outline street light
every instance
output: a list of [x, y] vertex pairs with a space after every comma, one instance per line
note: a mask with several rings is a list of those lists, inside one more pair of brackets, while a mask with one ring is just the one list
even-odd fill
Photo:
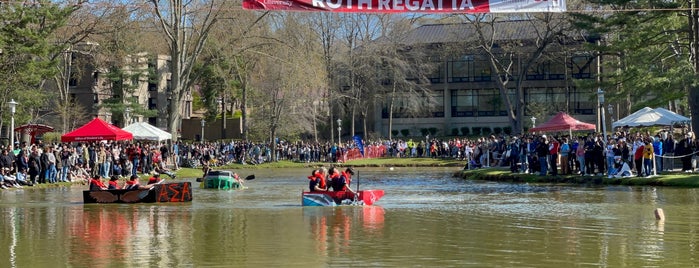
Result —
[[603, 134], [604, 140], [605, 145], [607, 141], [606, 125], [604, 110], [604, 91], [600, 88], [599, 87], [597, 92], [599, 105], [599, 110], [601, 114], [601, 126]]
[[220, 97], [217, 101], [219, 105], [221, 105], [222, 120], [221, 123], [221, 138], [222, 140], [226, 138], [226, 117], [225, 119], [226, 114], [225, 107], [225, 97]]
[[338, 134], [338, 141], [339, 147], [342, 147], [341, 138], [341, 126], [342, 120], [338, 118], [337, 120], [338, 128], [337, 126]]
[[130, 107], [126, 107], [125, 110], [125, 114], [124, 112], [126, 122], [125, 126], [128, 126], [130, 123], [130, 117], [131, 109]]
[[610, 116], [610, 120], [613, 122], [614, 122], [614, 118], [613, 116], [614, 112], [613, 105], [610, 103], [609, 105], [608, 103], [607, 110]]
[[10, 152], [14, 151], [13, 150], [12, 146], [14, 146], [14, 128], [15, 123], [14, 121], [14, 117], [16, 110], [16, 106], [19, 104], [13, 100], [15, 99], [11, 99], [10, 103], [9, 101], [8, 103], [11, 113], [11, 117], [10, 136]]
[[537, 118], [533, 116], [530, 118], [532, 122], [532, 128], [533, 128], [535, 127], [535, 123]]
[[203, 144], [204, 140], [204, 129], [206, 122], [202, 117], [201, 122], [201, 141]]

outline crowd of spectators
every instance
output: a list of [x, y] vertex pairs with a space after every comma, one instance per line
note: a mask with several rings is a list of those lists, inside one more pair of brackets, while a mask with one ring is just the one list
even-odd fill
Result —
[[[512, 172], [533, 173], [541, 175], [577, 174], [581, 175], [634, 176], [644, 176], [673, 169], [675, 161], [682, 164], [682, 171], [691, 172], [697, 165], [693, 157], [699, 148], [699, 143], [690, 131], [675, 137], [664, 130], [656, 134], [621, 131], [610, 134], [606, 141], [601, 133], [588, 133], [575, 136], [542, 134], [506, 135], [493, 135], [475, 138], [464, 137], [443, 139], [436, 138], [419, 140], [403, 139], [366, 141], [360, 146], [350, 139], [340, 146], [329, 142], [295, 141], [278, 140], [276, 148], [270, 143], [236, 141], [196, 143], [179, 141], [175, 143], [131, 142], [54, 143], [16, 144], [12, 151], [4, 147], [0, 156], [0, 188], [19, 187], [41, 183], [48, 183], [84, 181], [95, 175], [107, 178], [114, 176], [127, 178], [134, 174], [162, 173], [174, 176], [170, 168], [225, 165], [230, 163], [259, 164], [277, 159], [301, 162], [344, 162], [358, 157], [415, 157], [446, 158], [463, 160], [466, 169], [500, 166], [509, 166]], [[365, 152], [364, 156], [359, 153], [361, 147]]]

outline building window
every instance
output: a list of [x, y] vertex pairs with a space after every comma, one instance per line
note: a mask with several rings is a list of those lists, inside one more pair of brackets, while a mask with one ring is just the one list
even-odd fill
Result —
[[457, 90], [451, 90], [451, 117], [471, 117], [475, 116], [477, 112], [477, 108], [475, 100], [476, 98], [475, 90], [465, 89], [461, 89]]
[[442, 62], [435, 62], [435, 66], [437, 66], [437, 67], [433, 73], [428, 75], [428, 77], [429, 81], [433, 84], [439, 84], [443, 83], [445, 70], [444, 65]]
[[151, 110], [157, 109], [157, 100], [153, 98], [148, 98], [148, 109]]
[[93, 94], [93, 103], [98, 104], [99, 102], [99, 98], [98, 94]]
[[578, 79], [589, 79], [593, 76], [591, 74], [592, 66], [591, 66], [594, 61], [593, 57], [586, 55], [581, 55], [577, 56], [574, 56], [570, 58], [571, 73], [573, 78]]
[[477, 98], [478, 112], [478, 116], [499, 116], [502, 107], [503, 102], [498, 90], [494, 89], [481, 89], [477, 91], [478, 96]]
[[448, 62], [448, 70], [449, 74], [448, 81], [449, 83], [468, 82], [469, 80], [469, 74], [473, 73], [474, 58], [472, 55], [468, 55], [460, 58], [461, 59], [452, 60]]
[[[399, 96], [394, 99], [392, 118], [425, 118], [444, 117], [444, 90], [431, 90], [433, 91], [423, 92], [420, 97], [412, 96]], [[389, 107], [390, 103], [387, 102], [382, 105], [382, 118], [389, 118]]]

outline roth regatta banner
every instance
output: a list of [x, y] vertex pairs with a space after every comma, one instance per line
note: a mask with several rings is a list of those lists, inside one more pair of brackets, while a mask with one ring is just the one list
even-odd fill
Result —
[[531, 12], [566, 12], [565, 0], [243, 0], [243, 9], [258, 10], [316, 11], [337, 12], [386, 13], [401, 13], [405, 12], [426, 13], [508, 13]]

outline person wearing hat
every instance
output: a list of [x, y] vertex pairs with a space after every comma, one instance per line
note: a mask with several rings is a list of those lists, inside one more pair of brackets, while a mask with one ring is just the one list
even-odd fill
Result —
[[354, 171], [350, 166], [346, 170], [341, 172], [341, 175], [332, 179], [332, 186], [334, 191], [347, 191], [353, 194], [355, 192], [351, 189], [350, 185], [351, 181], [351, 176], [355, 174]]

